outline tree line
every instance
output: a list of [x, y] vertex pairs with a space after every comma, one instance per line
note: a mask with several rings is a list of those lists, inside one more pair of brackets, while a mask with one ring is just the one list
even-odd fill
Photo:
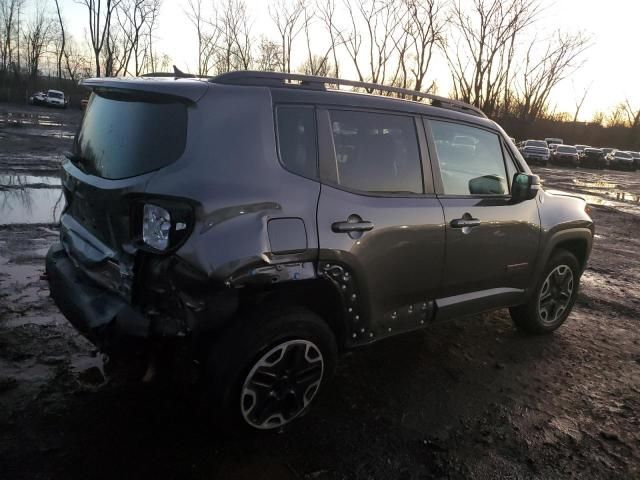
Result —
[[[556, 31], [542, 33], [543, 6], [541, 0], [269, 0], [268, 17], [257, 21], [244, 0], [185, 0], [182, 12], [195, 31], [196, 74], [204, 76], [245, 69], [291, 72], [338, 77], [346, 71], [358, 80], [396, 86], [426, 92], [436, 92], [441, 88], [433, 73], [433, 61], [436, 54], [445, 59], [450, 77], [451, 90], [442, 94], [476, 105], [492, 118], [551, 119], [559, 117], [550, 102], [551, 94], [558, 85], [577, 72], [583, 64], [591, 41], [583, 31], [568, 31], [565, 24], [558, 23]], [[59, 0], [0, 0], [0, 77], [9, 75], [34, 77], [45, 72], [73, 80], [88, 76], [135, 76], [154, 71], [168, 71], [171, 61], [157, 50], [157, 31], [162, 0], [73, 0], [84, 9], [86, 39], [71, 38]], [[608, 115], [593, 120], [638, 127], [640, 111], [624, 100]], [[576, 100], [575, 121], [588, 93], [586, 88]], [[28, 2], [36, 2], [27, 19], [25, 8]]]

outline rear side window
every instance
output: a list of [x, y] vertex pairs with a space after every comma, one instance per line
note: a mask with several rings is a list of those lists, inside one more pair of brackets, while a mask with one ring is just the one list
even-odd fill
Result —
[[414, 119], [410, 117], [398, 115], [336, 110], [330, 112], [331, 128], [334, 142], [338, 184], [350, 189], [375, 193], [423, 193], [422, 175], [417, 136]]
[[74, 163], [88, 173], [108, 179], [118, 179], [130, 177], [150, 172], [171, 164], [181, 156], [185, 148], [187, 127], [187, 105], [170, 97], [115, 93], [93, 93], [74, 144]]
[[[481, 129], [459, 124], [432, 120], [430, 122], [436, 147], [443, 185], [445, 194], [454, 195], [503, 195], [508, 194], [508, 175], [505, 166], [499, 135]], [[460, 142], [459, 138], [465, 138], [465, 142]]]
[[278, 106], [277, 111], [277, 130], [280, 159], [286, 169], [294, 173], [310, 178], [317, 178], [317, 151], [315, 113], [314, 107], [294, 106]]

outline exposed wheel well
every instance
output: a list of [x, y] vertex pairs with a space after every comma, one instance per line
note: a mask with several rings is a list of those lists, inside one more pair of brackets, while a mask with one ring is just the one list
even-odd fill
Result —
[[554, 247], [554, 251], [561, 249], [567, 250], [573, 254], [577, 258], [580, 268], [584, 269], [586, 264], [587, 254], [587, 244], [586, 240], [582, 239], [572, 239], [570, 240], [566, 240], [559, 243]]
[[336, 342], [339, 348], [343, 348], [346, 342], [346, 328], [344, 314], [344, 306], [342, 298], [334, 286], [328, 281], [321, 279], [315, 279], [305, 281], [289, 282], [273, 285], [267, 290], [260, 292], [256, 292], [256, 307], [261, 308], [277, 304], [296, 305], [304, 307], [321, 317], [328, 325], [336, 337]]

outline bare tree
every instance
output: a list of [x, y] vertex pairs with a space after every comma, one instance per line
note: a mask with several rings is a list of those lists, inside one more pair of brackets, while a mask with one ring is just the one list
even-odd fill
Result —
[[111, 29], [111, 39], [108, 44], [110, 49], [109, 55], [114, 63], [113, 71], [114, 75], [127, 75], [131, 69], [136, 76], [140, 75], [148, 61], [149, 50], [148, 45], [150, 41], [161, 4], [161, 0], [122, 0], [115, 10], [116, 28]]
[[64, 56], [66, 40], [64, 25], [60, 8], [59, 4], [59, 0], [55, 0], [56, 10], [59, 24], [60, 40], [60, 44], [58, 49], [57, 64], [57, 77], [62, 79], [62, 60]]
[[253, 38], [251, 33], [252, 23], [244, 0], [225, 0], [221, 10], [216, 16], [217, 41], [216, 58], [216, 70], [220, 73], [240, 69], [248, 70], [253, 62], [252, 47]]
[[[316, 14], [324, 26], [329, 35], [330, 43], [330, 50], [333, 60], [333, 67], [335, 76], [339, 77], [338, 47], [341, 45], [339, 38], [341, 35], [341, 30], [337, 27], [335, 18], [336, 16], [336, 5], [335, 0], [318, 0], [316, 4]], [[307, 35], [308, 43], [309, 45], [309, 35]]]
[[258, 46], [254, 64], [257, 69], [261, 71], [276, 71], [281, 68], [282, 64], [281, 53], [281, 48], [278, 43], [263, 36], [260, 39]]
[[101, 54], [106, 41], [108, 53], [111, 50], [110, 45], [112, 15], [121, 0], [77, 0], [80, 4], [84, 5], [87, 9], [91, 47], [94, 55], [96, 77], [100, 77], [103, 70], [106, 76], [112, 75], [112, 56], [110, 52], [105, 59], [105, 68], [101, 69]]
[[331, 75], [331, 67], [329, 57], [334, 47], [332, 44], [321, 54], [314, 53], [312, 49], [312, 40], [314, 36], [313, 31], [313, 26], [317, 19], [315, 13], [305, 4], [303, 12], [303, 28], [306, 41], [307, 59], [300, 68], [305, 74], [312, 75], [327, 76]]
[[573, 118], [573, 124], [577, 123], [577, 121], [579, 114], [580, 110], [581, 110], [590, 89], [592, 84], [591, 84], [585, 88], [581, 97], [577, 98], [575, 101], [575, 112]]
[[565, 34], [558, 31], [554, 38], [548, 41], [546, 48], [540, 57], [536, 58], [532, 52], [535, 40], [527, 50], [523, 75], [523, 86], [518, 108], [520, 116], [531, 119], [535, 119], [545, 112], [551, 91], [563, 80], [581, 66], [580, 56], [589, 47], [589, 39], [580, 33], [574, 34]]
[[269, 13], [279, 33], [281, 42], [281, 72], [291, 73], [291, 56], [292, 44], [295, 39], [303, 29], [302, 15], [305, 10], [305, 5], [304, 0], [277, 0], [272, 7], [269, 7]]
[[214, 56], [217, 37], [217, 30], [215, 27], [215, 22], [208, 20], [202, 4], [202, 0], [188, 0], [188, 8], [185, 12], [190, 22], [192, 23], [196, 30], [198, 46], [198, 70], [197, 75], [204, 76], [208, 74], [212, 66], [212, 60]]
[[533, 23], [539, 12], [538, 0], [474, 0], [471, 7], [456, 0], [451, 9], [450, 32], [448, 47], [444, 50], [451, 72], [453, 83], [453, 96], [483, 109], [488, 115], [492, 115], [497, 109], [500, 102], [506, 96], [512, 74], [514, 51], [517, 39], [522, 30]]
[[[391, 60], [399, 43], [397, 36], [401, 29], [405, 13], [401, 8], [398, 0], [366, 0], [360, 1], [344, 0], [344, 5], [347, 11], [350, 24], [349, 29], [339, 32], [339, 37], [353, 64], [360, 81], [370, 81], [376, 83], [385, 83]], [[393, 75], [392, 82], [397, 75]]]
[[81, 78], [85, 78], [90, 76], [92, 72], [90, 55], [85, 55], [80, 47], [74, 42], [73, 38], [70, 38], [65, 47], [64, 51], [66, 74], [68, 78], [75, 82]]
[[624, 109], [627, 116], [627, 120], [629, 125], [632, 129], [637, 129], [640, 125], [640, 108], [636, 108], [632, 107], [630, 102], [627, 98], [624, 102]]
[[[404, 5], [407, 10], [406, 18], [403, 27], [404, 37], [408, 42], [410, 68], [403, 67], [404, 71], [410, 70], [412, 83], [411, 87], [421, 92], [425, 86], [424, 82], [430, 66], [435, 48], [443, 46], [447, 20], [443, 3], [438, 0], [404, 0]], [[427, 91], [434, 86], [433, 82]]]
[[49, 18], [43, 5], [38, 4], [33, 15], [28, 22], [26, 28], [23, 33], [25, 46], [25, 51], [27, 58], [27, 68], [30, 77], [35, 78], [38, 74], [40, 61], [51, 39], [53, 21]]
[[605, 120], [608, 127], [629, 127], [628, 117], [627, 106], [625, 102], [621, 102], [614, 107], [607, 115]]
[[20, 20], [19, 13], [24, 4], [24, 0], [0, 0], [0, 61], [0, 71], [5, 71], [12, 67], [18, 71], [20, 66], [19, 55], [18, 56], [17, 64], [14, 64], [14, 53], [19, 52]]

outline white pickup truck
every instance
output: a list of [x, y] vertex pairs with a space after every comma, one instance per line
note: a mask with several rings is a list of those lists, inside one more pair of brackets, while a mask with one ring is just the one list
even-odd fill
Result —
[[61, 108], [67, 108], [67, 100], [65, 97], [64, 92], [57, 90], [51, 90], [51, 89], [46, 92], [45, 102], [47, 106]]

